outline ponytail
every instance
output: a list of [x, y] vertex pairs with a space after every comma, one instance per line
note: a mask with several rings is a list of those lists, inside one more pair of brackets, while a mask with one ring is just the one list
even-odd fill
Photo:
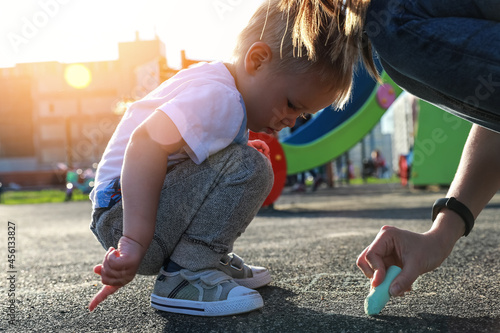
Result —
[[[337, 61], [339, 57], [344, 59], [342, 62], [343, 72], [352, 71], [361, 59], [370, 74], [380, 82], [380, 78], [373, 60], [371, 44], [363, 30], [365, 16], [370, 0], [280, 0], [280, 9], [289, 15], [293, 13], [294, 20], [292, 30], [293, 45], [299, 54], [305, 49], [310, 60], [314, 60], [318, 57], [318, 52], [324, 52], [325, 48], [318, 44], [323, 42], [333, 43], [333, 47], [327, 49], [332, 62]], [[319, 55], [321, 57], [326, 55]]]

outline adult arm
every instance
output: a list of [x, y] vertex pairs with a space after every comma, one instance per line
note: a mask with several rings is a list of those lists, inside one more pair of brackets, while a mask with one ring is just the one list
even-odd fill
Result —
[[[465, 233], [465, 225], [460, 216], [453, 211], [444, 208], [438, 215], [429, 231], [421, 234], [399, 229], [394, 227], [384, 226], [371, 244], [358, 256], [357, 265], [371, 281], [373, 287], [378, 286], [385, 278], [386, 268], [393, 264], [401, 267], [402, 271], [393, 281], [390, 288], [391, 295], [401, 295], [406, 291], [411, 289], [411, 285], [420, 275], [436, 268], [448, 257], [457, 241]], [[476, 218], [500, 187], [500, 134], [481, 127], [477, 125], [473, 125], [466, 143], [457, 172], [446, 197], [453, 197], [465, 204]]]
[[102, 301], [121, 287], [132, 281], [153, 237], [155, 228], [157, 208], [161, 190], [167, 170], [168, 156], [180, 150], [186, 144], [177, 128], [170, 118], [162, 112], [156, 111], [133, 132], [126, 150], [121, 178], [123, 207], [123, 235], [119, 241], [117, 249], [110, 248], [106, 254], [102, 263], [94, 268], [94, 272], [101, 275], [101, 280], [104, 286], [94, 297], [89, 306], [91, 311]]

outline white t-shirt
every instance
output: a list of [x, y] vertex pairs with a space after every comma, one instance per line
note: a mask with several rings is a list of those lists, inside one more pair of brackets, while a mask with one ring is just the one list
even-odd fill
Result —
[[97, 170], [94, 188], [90, 195], [94, 208], [105, 207], [110, 207], [121, 199], [119, 182], [125, 151], [132, 133], [138, 126], [156, 110], [163, 112], [170, 117], [176, 126], [186, 143], [180, 153], [169, 156], [169, 166], [189, 158], [199, 165], [211, 155], [234, 143], [246, 144], [248, 140], [248, 131], [246, 127], [246, 111], [242, 97], [236, 87], [234, 79], [224, 64], [220, 62], [202, 63], [188, 69], [182, 70], [139, 101], [133, 103], [125, 113], [108, 144]]

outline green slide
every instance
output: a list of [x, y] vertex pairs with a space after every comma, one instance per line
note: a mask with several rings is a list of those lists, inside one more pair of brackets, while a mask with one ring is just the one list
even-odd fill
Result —
[[311, 142], [304, 144], [293, 144], [281, 143], [286, 157], [287, 165], [287, 174], [295, 174], [301, 172], [306, 171], [324, 164], [339, 156], [359, 142], [377, 123], [390, 105], [380, 100], [383, 87], [387, 94], [391, 94], [393, 101], [403, 90], [397, 86], [387, 74], [383, 73], [382, 78], [384, 83], [382, 86], [378, 85], [364, 104], [356, 113], [331, 131]]

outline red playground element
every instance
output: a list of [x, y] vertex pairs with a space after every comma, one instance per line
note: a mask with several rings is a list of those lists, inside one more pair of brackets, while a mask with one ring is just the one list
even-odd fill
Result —
[[409, 169], [407, 161], [406, 156], [402, 155], [400, 155], [399, 162], [399, 168], [400, 178], [402, 186], [406, 186], [408, 184], [409, 174]]
[[270, 152], [270, 157], [274, 175], [274, 183], [272, 188], [268, 196], [264, 202], [263, 207], [269, 206], [276, 201], [281, 194], [284, 187], [286, 181], [287, 171], [287, 167], [285, 155], [281, 145], [277, 139], [273, 136], [260, 132], [258, 133], [250, 131], [249, 139], [254, 140], [258, 139], [263, 141], [269, 146]]

